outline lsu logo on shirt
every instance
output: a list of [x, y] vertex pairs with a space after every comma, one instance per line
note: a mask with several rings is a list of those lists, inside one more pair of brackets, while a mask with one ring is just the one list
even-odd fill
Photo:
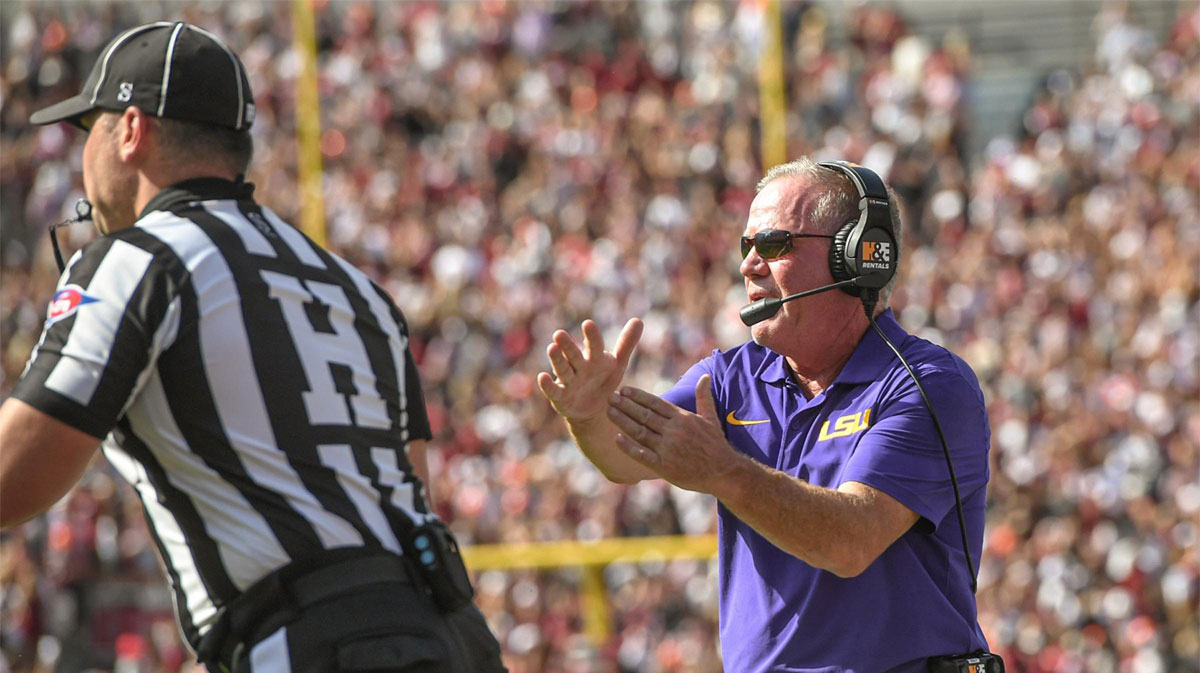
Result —
[[840, 417], [834, 421], [833, 430], [830, 432], [830, 421], [826, 420], [822, 426], [817, 442], [854, 435], [868, 428], [869, 424], [870, 408], [865, 411]]
[[99, 301], [99, 299], [88, 294], [78, 285], [71, 284], [63, 287], [56, 293], [48, 308], [45, 328], [72, 315], [82, 306]]

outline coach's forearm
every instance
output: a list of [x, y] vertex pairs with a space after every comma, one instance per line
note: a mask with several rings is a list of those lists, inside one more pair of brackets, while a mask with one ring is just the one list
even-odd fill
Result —
[[815, 486], [743, 456], [733, 473], [716, 487], [713, 493], [734, 515], [776, 546], [815, 567], [829, 571], [840, 577], [854, 577], [864, 570], [899, 536], [872, 519], [874, 507], [872, 494], [851, 493]]

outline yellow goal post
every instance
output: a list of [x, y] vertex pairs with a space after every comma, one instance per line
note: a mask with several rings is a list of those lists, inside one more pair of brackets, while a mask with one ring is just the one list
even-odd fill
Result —
[[717, 556], [717, 540], [715, 535], [685, 536], [681, 535], [606, 539], [591, 541], [565, 541], [511, 544], [477, 545], [462, 548], [464, 559], [470, 571], [581, 567], [583, 571], [581, 585], [585, 634], [594, 645], [601, 645], [611, 634], [611, 621], [604, 570], [607, 565], [615, 563], [642, 563], [678, 560], [711, 560]]

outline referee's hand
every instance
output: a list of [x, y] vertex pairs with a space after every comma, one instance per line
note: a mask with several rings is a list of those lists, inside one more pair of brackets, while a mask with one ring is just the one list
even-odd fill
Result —
[[615, 349], [611, 352], [605, 350], [602, 332], [594, 321], [586, 320], [582, 323], [583, 343], [582, 349], [566, 331], [558, 330], [553, 335], [547, 351], [553, 373], [540, 372], [537, 377], [539, 388], [558, 414], [572, 422], [586, 421], [603, 417], [608, 407], [608, 397], [620, 385], [634, 349], [643, 331], [643, 322], [638, 318], [630, 318], [618, 337]]

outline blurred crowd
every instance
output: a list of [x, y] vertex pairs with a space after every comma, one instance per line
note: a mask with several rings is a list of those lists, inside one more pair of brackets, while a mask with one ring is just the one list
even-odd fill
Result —
[[[636, 385], [662, 391], [700, 357], [748, 338], [736, 311], [745, 302], [735, 245], [760, 173], [757, 67], [763, 37], [762, 2], [521, 2], [485, 0], [473, 3], [316, 3], [325, 206], [329, 246], [371, 274], [394, 296], [408, 318], [435, 434], [432, 489], [437, 508], [465, 545], [714, 532], [714, 501], [655, 482], [612, 486], [579, 454], [533, 383], [552, 332], [594, 317], [611, 337], [630, 315], [647, 321], [629, 376]], [[1194, 673], [1200, 670], [1200, 448], [1200, 8], [1185, 2], [1168, 35], [1155, 35], [1130, 18], [1122, 5], [1096, 5], [1094, 57], [1048, 73], [1010, 134], [989, 140], [982, 155], [968, 153], [971, 53], [962, 35], [922, 40], [897, 9], [857, 4], [839, 22], [819, 3], [798, 2], [783, 8], [790, 155], [852, 159], [880, 171], [905, 200], [905, 256], [893, 307], [905, 328], [957, 351], [976, 369], [990, 406], [993, 470], [979, 592], [980, 620], [992, 646], [1015, 672]], [[292, 222], [300, 221], [294, 89], [303, 61], [291, 38], [291, 2], [8, 4], [0, 37], [0, 241], [0, 392], [10, 392], [35, 341], [57, 275], [43, 227], [66, 217], [80, 192], [81, 135], [61, 127], [29, 128], [30, 111], [76, 93], [99, 49], [118, 29], [161, 18], [182, 18], [218, 32], [244, 58], [256, 96], [255, 155], [251, 177], [261, 201]], [[101, 459], [52, 512], [0, 537], [0, 671], [181, 671], [193, 666], [176, 633], [151, 539], [134, 496]], [[598, 645], [583, 637], [582, 570], [478, 572], [478, 601], [500, 641], [512, 672], [717, 672], [715, 562], [675, 561], [607, 567], [613, 635]], [[72, 250], [93, 235], [80, 224], [67, 237]]]

